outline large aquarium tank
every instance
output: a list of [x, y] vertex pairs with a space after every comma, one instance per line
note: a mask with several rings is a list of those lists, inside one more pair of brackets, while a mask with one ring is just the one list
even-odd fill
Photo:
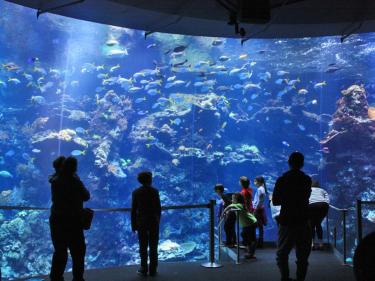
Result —
[[[352, 35], [341, 44], [339, 37], [287, 39], [251, 39], [242, 46], [237, 39], [199, 37], [154, 33], [145, 39], [143, 31], [103, 25], [47, 14], [37, 20], [34, 10], [0, 1], [0, 34], [0, 205], [13, 206], [49, 207], [51, 203], [48, 176], [53, 173], [52, 162], [59, 155], [73, 155], [79, 159], [79, 175], [92, 194], [92, 198], [86, 205], [93, 208], [121, 208], [130, 206], [131, 193], [137, 186], [136, 173], [146, 169], [152, 172], [164, 206], [208, 203], [210, 199], [216, 199], [213, 188], [216, 183], [223, 183], [229, 192], [239, 191], [239, 176], [248, 176], [252, 182], [255, 176], [264, 175], [270, 194], [277, 177], [287, 170], [287, 156], [297, 149], [305, 154], [305, 172], [318, 179], [330, 195], [332, 204], [340, 208], [353, 207], [356, 199], [375, 200], [375, 34]], [[48, 222], [49, 212], [44, 210], [0, 210], [0, 252], [2, 276], [9, 279], [49, 273], [52, 250]], [[95, 268], [122, 266], [139, 262], [136, 236], [131, 232], [129, 212], [97, 212], [91, 229], [86, 232], [87, 247], [86, 268]], [[163, 261], [202, 261], [208, 258], [209, 218], [207, 209], [165, 211], [162, 218], [159, 259]], [[269, 222], [265, 229], [265, 241], [275, 241], [276, 229], [268, 210]], [[364, 208], [364, 226], [373, 230], [375, 210]], [[353, 220], [349, 220], [347, 229], [355, 229]], [[353, 211], [347, 215], [354, 218]]]

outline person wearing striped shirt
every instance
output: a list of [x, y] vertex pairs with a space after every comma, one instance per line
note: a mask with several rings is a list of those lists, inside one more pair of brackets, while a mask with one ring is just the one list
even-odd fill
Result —
[[[328, 213], [330, 200], [327, 191], [321, 188], [320, 187], [319, 181], [313, 179], [312, 183], [311, 194], [309, 200], [309, 214], [312, 231], [313, 244], [312, 249], [314, 250], [318, 249], [320, 250], [324, 248], [323, 241], [323, 235], [322, 222]], [[317, 236], [318, 241], [315, 240], [315, 236]]]

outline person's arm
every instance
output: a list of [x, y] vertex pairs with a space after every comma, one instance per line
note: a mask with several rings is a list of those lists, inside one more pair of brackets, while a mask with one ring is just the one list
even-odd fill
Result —
[[323, 189], [323, 193], [324, 197], [325, 198], [327, 203], [330, 204], [330, 200], [329, 195], [326, 190]]
[[90, 193], [87, 188], [86, 188], [81, 180], [77, 177], [78, 182], [78, 186], [80, 190], [81, 199], [85, 202], [89, 200], [90, 198]]
[[272, 202], [274, 206], [280, 206], [282, 203], [282, 182], [281, 178], [278, 178], [275, 184], [274, 190], [272, 196]]
[[[258, 201], [256, 206], [255, 206], [257, 209], [261, 207], [262, 206], [263, 206], [265, 199], [265, 193], [263, 192], [261, 192], [258, 197]], [[259, 190], [258, 191], [259, 193]]]
[[157, 191], [157, 198], [156, 207], [159, 220], [160, 223], [161, 213], [161, 205], [159, 191]]
[[132, 199], [131, 216], [131, 227], [133, 232], [135, 232], [137, 229], [136, 225], [137, 209], [138, 208], [137, 204], [137, 200], [136, 200], [134, 192], [132, 194]]

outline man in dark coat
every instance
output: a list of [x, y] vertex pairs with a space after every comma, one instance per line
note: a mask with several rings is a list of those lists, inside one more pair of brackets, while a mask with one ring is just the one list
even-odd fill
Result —
[[297, 266], [297, 280], [301, 281], [305, 280], [308, 264], [308, 260], [311, 250], [311, 229], [309, 223], [309, 214], [308, 209], [309, 203], [309, 199], [311, 192], [311, 178], [301, 171], [304, 164], [304, 156], [299, 152], [294, 152], [289, 156], [289, 162], [290, 170], [277, 179], [272, 198], [272, 203], [276, 206], [281, 205], [281, 209], [279, 219], [280, 224], [278, 232], [278, 240], [277, 263], [281, 273], [282, 281], [293, 280], [289, 278], [289, 271], [288, 260], [289, 254], [294, 246], [296, 250]]
[[[73, 281], [84, 281], [83, 277], [84, 271], [84, 260], [86, 247], [81, 218], [83, 207], [83, 202], [90, 200], [90, 194], [76, 174], [77, 168], [77, 160], [73, 157], [68, 157], [63, 161], [62, 170], [56, 169], [56, 174], [50, 178], [52, 198], [52, 202], [50, 220], [50, 226], [52, 242], [54, 247], [50, 277], [51, 281], [64, 281], [63, 275], [67, 263], [68, 253], [68, 248], [72, 257], [72, 261]], [[58, 162], [62, 160], [58, 158]]]
[[[138, 176], [138, 180], [142, 187], [137, 188], [132, 194], [131, 222], [132, 230], [138, 232], [139, 245], [139, 249], [141, 261], [141, 267], [137, 272], [142, 275], [147, 275], [147, 271], [152, 276], [156, 275], [157, 271], [158, 261], [159, 226], [161, 214], [161, 204], [158, 190], [152, 187], [152, 172], [141, 172]], [[147, 251], [149, 247], [149, 255], [150, 263], [148, 268], [148, 256]]]

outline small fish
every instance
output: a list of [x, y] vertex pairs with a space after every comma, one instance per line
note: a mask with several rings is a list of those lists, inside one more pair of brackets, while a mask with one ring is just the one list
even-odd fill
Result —
[[5, 154], [6, 157], [11, 157], [15, 155], [15, 151], [11, 149], [12, 150], [7, 151]]
[[120, 68], [120, 65], [118, 64], [114, 66], [113, 65], [110, 69], [110, 72], [113, 72]]
[[157, 47], [157, 44], [155, 43], [153, 43], [146, 46], [147, 50], [148, 49]]
[[41, 152], [41, 150], [39, 149], [34, 148], [32, 151], [33, 153], [37, 153], [36, 154]]
[[277, 70], [277, 75], [280, 76], [284, 76], [290, 73], [287, 71], [279, 70], [278, 72]]
[[179, 118], [177, 118], [173, 120], [170, 120], [170, 124], [172, 124], [173, 126], [173, 124], [178, 126], [179, 125], [181, 124], [182, 120]]
[[138, 91], [143, 89], [139, 87], [131, 87], [131, 89], [130, 87], [128, 91], [131, 93], [137, 92]]
[[86, 133], [86, 130], [85, 129], [81, 127], [77, 127], [76, 129], [75, 127], [75, 131], [78, 133], [82, 134]]
[[176, 76], [172, 76], [167, 78], [167, 82], [171, 82], [175, 80], [176, 78]]
[[252, 83], [247, 83], [246, 85], [245, 83], [244, 90], [255, 89], [261, 89], [260, 83], [256, 84]]
[[288, 119], [285, 119], [283, 120], [284, 124], [291, 124], [292, 122], [292, 121]]
[[239, 59], [246, 59], [248, 56], [248, 54], [241, 54], [240, 56], [239, 54]]
[[315, 99], [311, 101], [311, 104], [315, 105], [319, 102]]
[[219, 59], [220, 62], [225, 62], [230, 60], [231, 59], [227, 56], [223, 56], [225, 55], [219, 57]]
[[42, 105], [46, 103], [46, 99], [42, 96], [32, 96], [31, 98], [31, 102], [35, 104]]
[[322, 87], [327, 85], [327, 82], [325, 81], [321, 81], [323, 82], [319, 82], [314, 85], [314, 87], [315, 89], [322, 88]]
[[69, 153], [73, 156], [78, 156], [85, 155], [86, 152], [82, 150], [74, 150]]
[[290, 144], [288, 142], [284, 141], [282, 141], [282, 144], [287, 147], [290, 147]]
[[108, 46], [111, 47], [112, 47], [116, 45], [119, 45], [119, 42], [115, 39], [111, 39], [113, 38], [109, 39], [104, 43]]
[[243, 73], [239, 73], [238, 78], [239, 76], [240, 80], [250, 79], [252, 76], [253, 72], [247, 72]]
[[222, 45], [224, 41], [219, 39], [216, 39], [212, 41], [212, 46], [218, 46]]
[[143, 102], [147, 100], [146, 99], [145, 97], [140, 97], [142, 98], [137, 98], [134, 102], [138, 104]]
[[298, 92], [298, 94], [303, 94], [304, 95], [308, 93], [308, 90], [306, 89], [300, 89]]
[[8, 82], [12, 82], [14, 84], [19, 84], [22, 82], [17, 78], [10, 78], [9, 77]]
[[1, 170], [3, 171], [0, 171], [0, 177], [9, 178], [13, 178], [13, 175], [9, 172], [5, 170]]
[[297, 126], [301, 131], [305, 131], [306, 129], [303, 125], [299, 124]]
[[160, 93], [160, 90], [155, 89], [151, 89], [147, 91], [147, 95], [148, 94], [152, 96], [156, 95]]

